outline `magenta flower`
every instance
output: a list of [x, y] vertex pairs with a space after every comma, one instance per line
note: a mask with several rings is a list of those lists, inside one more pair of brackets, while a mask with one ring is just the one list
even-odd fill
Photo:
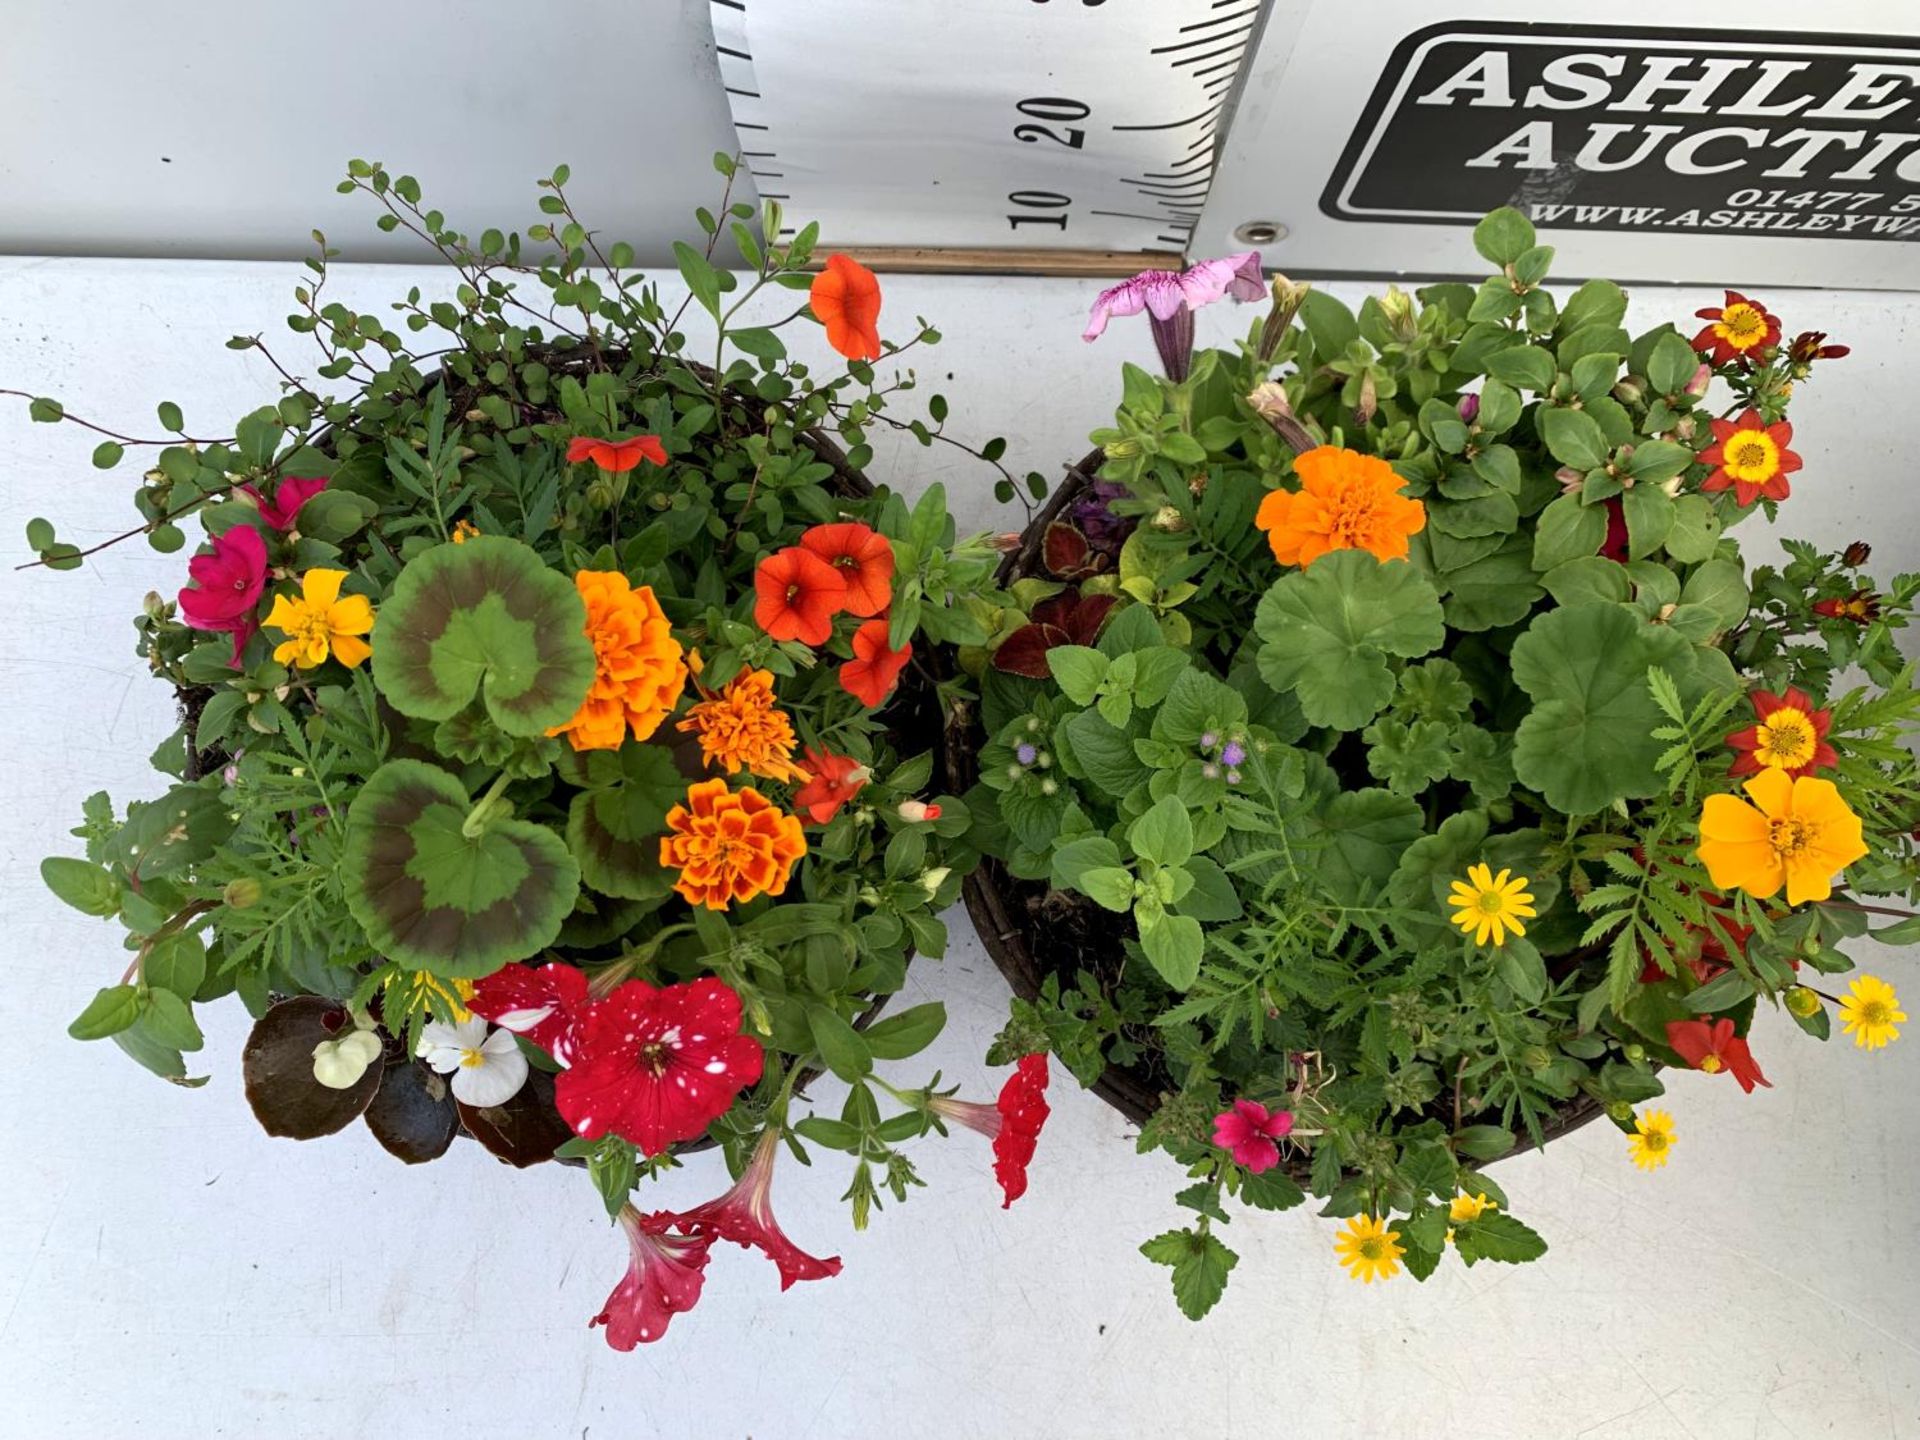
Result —
[[1257, 250], [1197, 263], [1183, 271], [1146, 271], [1100, 293], [1093, 306], [1083, 339], [1090, 342], [1101, 336], [1110, 317], [1147, 313], [1167, 377], [1177, 383], [1187, 378], [1192, 346], [1192, 311], [1227, 296], [1241, 302], [1258, 299], [1266, 293]]
[[589, 1322], [590, 1328], [607, 1325], [609, 1346], [623, 1352], [663, 1337], [673, 1315], [693, 1308], [702, 1291], [712, 1237], [707, 1235], [669, 1235], [666, 1230], [675, 1217], [668, 1211], [645, 1216], [627, 1204], [618, 1219], [630, 1242], [631, 1258], [629, 1271], [610, 1294], [605, 1308]]
[[1294, 1125], [1291, 1111], [1269, 1112], [1266, 1106], [1252, 1100], [1240, 1099], [1235, 1101], [1231, 1109], [1216, 1116], [1213, 1144], [1231, 1152], [1234, 1161], [1254, 1175], [1275, 1167], [1279, 1159], [1277, 1141], [1288, 1135]]
[[240, 524], [211, 539], [212, 550], [194, 555], [187, 564], [193, 585], [180, 590], [177, 598], [182, 617], [192, 629], [231, 633], [234, 638], [232, 666], [238, 668], [245, 645], [259, 627], [256, 612], [266, 581], [267, 555], [264, 539], [251, 525]]
[[250, 484], [240, 484], [234, 488], [253, 500], [264, 520], [278, 532], [292, 531], [298, 511], [313, 495], [325, 489], [329, 482], [327, 477], [308, 478], [286, 477], [279, 481], [271, 500], [264, 497], [258, 488]]
[[767, 1127], [738, 1181], [723, 1195], [677, 1215], [653, 1217], [671, 1224], [685, 1233], [706, 1239], [723, 1238], [762, 1252], [778, 1266], [783, 1291], [796, 1281], [826, 1278], [839, 1274], [843, 1264], [837, 1256], [821, 1259], [805, 1253], [784, 1235], [770, 1209], [770, 1185], [779, 1142], [778, 1126]]

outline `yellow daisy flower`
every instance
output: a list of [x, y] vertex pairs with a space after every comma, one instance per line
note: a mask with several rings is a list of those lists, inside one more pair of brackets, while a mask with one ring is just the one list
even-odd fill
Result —
[[1893, 987], [1880, 978], [1862, 974], [1850, 984], [1848, 992], [1839, 1002], [1839, 1012], [1843, 1025], [1843, 1033], [1851, 1035], [1858, 1048], [1878, 1049], [1899, 1038], [1897, 1026], [1909, 1017], [1898, 1008], [1898, 997]]
[[314, 567], [301, 576], [302, 595], [298, 598], [277, 594], [264, 624], [290, 637], [274, 649], [274, 658], [278, 663], [313, 668], [332, 656], [351, 669], [366, 661], [372, 650], [363, 637], [371, 631], [374, 621], [374, 609], [366, 596], [339, 594], [347, 571]]
[[1504, 868], [1495, 877], [1485, 862], [1469, 867], [1467, 882], [1452, 881], [1450, 903], [1457, 910], [1452, 920], [1478, 944], [1504, 945], [1508, 931], [1517, 936], [1525, 936], [1522, 920], [1536, 917], [1532, 895], [1527, 891], [1528, 879], [1523, 876], [1510, 877], [1511, 872]]
[[1662, 1110], [1650, 1110], [1635, 1116], [1636, 1133], [1628, 1136], [1631, 1159], [1636, 1166], [1644, 1170], [1653, 1170], [1663, 1166], [1668, 1162], [1675, 1138], [1671, 1114]]
[[1355, 1216], [1348, 1220], [1346, 1230], [1335, 1238], [1335, 1247], [1339, 1262], [1355, 1278], [1370, 1285], [1375, 1278], [1388, 1279], [1400, 1272], [1399, 1258], [1406, 1252], [1396, 1242], [1401, 1238], [1398, 1231], [1387, 1230], [1382, 1219], [1370, 1216]]

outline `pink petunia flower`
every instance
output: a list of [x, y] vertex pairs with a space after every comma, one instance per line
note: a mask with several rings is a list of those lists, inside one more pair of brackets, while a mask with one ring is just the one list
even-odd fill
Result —
[[299, 511], [312, 496], [325, 489], [329, 482], [327, 477], [306, 478], [286, 477], [280, 480], [271, 499], [264, 497], [258, 488], [251, 484], [239, 484], [235, 489], [251, 498], [265, 521], [277, 531], [286, 532], [292, 530]]
[[697, 1237], [726, 1239], [761, 1252], [777, 1265], [783, 1291], [797, 1281], [827, 1278], [839, 1273], [843, 1265], [838, 1256], [823, 1259], [807, 1254], [784, 1235], [770, 1209], [770, 1186], [779, 1144], [779, 1127], [773, 1124], [764, 1131], [740, 1179], [723, 1195], [672, 1217], [662, 1217], [684, 1233]]
[[1168, 378], [1178, 382], [1187, 378], [1193, 338], [1192, 311], [1227, 296], [1241, 302], [1258, 299], [1266, 293], [1257, 250], [1197, 263], [1183, 271], [1147, 270], [1098, 294], [1082, 339], [1091, 342], [1102, 334], [1110, 318], [1146, 312]]
[[673, 1235], [666, 1232], [675, 1217], [668, 1211], [645, 1216], [628, 1204], [618, 1218], [631, 1246], [630, 1269], [609, 1296], [605, 1308], [589, 1322], [590, 1328], [606, 1325], [608, 1345], [623, 1352], [663, 1337], [673, 1315], [692, 1309], [702, 1292], [712, 1238], [707, 1235]]
[[211, 551], [197, 554], [187, 562], [192, 585], [177, 592], [181, 616], [191, 628], [234, 635], [232, 666], [238, 668], [245, 645], [259, 627], [256, 611], [266, 582], [267, 554], [264, 539], [251, 525], [240, 524], [211, 539]]
[[1274, 1167], [1279, 1159], [1277, 1141], [1290, 1134], [1294, 1121], [1291, 1111], [1270, 1112], [1263, 1104], [1243, 1098], [1235, 1101], [1231, 1109], [1216, 1116], [1213, 1144], [1230, 1151], [1235, 1162], [1255, 1175]]

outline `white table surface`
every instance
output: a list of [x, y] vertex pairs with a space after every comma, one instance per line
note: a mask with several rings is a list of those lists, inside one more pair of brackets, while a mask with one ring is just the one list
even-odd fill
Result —
[[[625, 1246], [581, 1175], [550, 1166], [516, 1174], [466, 1144], [424, 1168], [401, 1167], [360, 1127], [309, 1145], [266, 1138], [245, 1109], [237, 1067], [247, 1017], [233, 1002], [209, 1009], [206, 1089], [167, 1087], [106, 1046], [69, 1041], [66, 1022], [121, 967], [113, 930], [55, 903], [37, 880], [39, 858], [70, 851], [81, 798], [103, 786], [122, 802], [160, 787], [144, 758], [171, 725], [169, 694], [142, 676], [127, 619], [147, 590], [177, 588], [185, 561], [130, 544], [71, 574], [1, 569], [0, 905], [9, 938], [0, 980], [0, 1437], [381, 1436], [455, 1431], [536, 1437], [929, 1437], [1415, 1437], [1754, 1440], [1920, 1436], [1920, 1032], [1879, 1055], [1805, 1041], [1785, 1021], [1762, 1017], [1755, 1047], [1776, 1087], [1746, 1097], [1729, 1082], [1680, 1075], [1671, 1087], [1680, 1144], [1667, 1170], [1643, 1175], [1604, 1123], [1498, 1168], [1516, 1210], [1552, 1242], [1545, 1260], [1361, 1287], [1333, 1263], [1334, 1224], [1302, 1211], [1237, 1218], [1225, 1235], [1242, 1256], [1224, 1301], [1204, 1324], [1186, 1322], [1139, 1242], [1182, 1221], [1171, 1163], [1134, 1155], [1127, 1123], [1059, 1072], [1028, 1196], [1002, 1212], [984, 1142], [968, 1134], [914, 1150], [927, 1187], [856, 1236], [841, 1204], [842, 1156], [781, 1168], [774, 1195], [783, 1226], [806, 1248], [845, 1257], [842, 1276], [779, 1293], [771, 1265], [731, 1245], [716, 1246], [704, 1297], [661, 1343], [621, 1356], [586, 1325], [626, 1266]], [[277, 328], [298, 271], [286, 265], [0, 260], [0, 386], [58, 396], [77, 414], [151, 433], [154, 401], [175, 399], [204, 434], [276, 394], [263, 361], [221, 348], [228, 335]], [[921, 364], [952, 398], [956, 431], [1009, 436], [1009, 463], [1057, 473], [1110, 411], [1121, 357], [1151, 363], [1144, 325], [1119, 321], [1097, 349], [1077, 339], [1091, 285], [1067, 281], [889, 277], [888, 316], [925, 312], [949, 338]], [[1880, 571], [1920, 568], [1911, 437], [1915, 326], [1906, 296], [1798, 293], [1777, 301], [1857, 348], [1804, 395], [1791, 523], [1823, 543], [1873, 538]], [[128, 470], [97, 474], [79, 430], [28, 424], [23, 401], [0, 403], [0, 549], [15, 564], [26, 519], [48, 514], [68, 539], [101, 538], [129, 524]], [[944, 999], [951, 1021], [925, 1060], [982, 1099], [996, 1082], [979, 1058], [1005, 1013], [1005, 988], [957, 910], [949, 958], [914, 966], [906, 1000]], [[906, 488], [943, 478], [971, 523], [992, 522], [987, 483], [964, 456], [885, 446], [874, 471]], [[329, 288], [365, 308], [437, 275], [396, 267], [344, 267]], [[700, 1156], [654, 1195], [676, 1207], [722, 1188], [720, 1161]], [[1642, 293], [1643, 317], [1682, 319], [1712, 296], [1681, 289]], [[1862, 950], [1860, 958], [1920, 1002], [1913, 958]], [[1213, 312], [1213, 334], [1248, 318]]]

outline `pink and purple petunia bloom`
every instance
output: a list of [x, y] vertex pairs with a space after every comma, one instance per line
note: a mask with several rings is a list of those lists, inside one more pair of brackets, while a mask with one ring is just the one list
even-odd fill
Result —
[[1200, 262], [1182, 271], [1148, 270], [1099, 293], [1082, 338], [1090, 342], [1102, 335], [1110, 317], [1147, 313], [1167, 377], [1177, 383], [1187, 378], [1193, 341], [1192, 311], [1228, 296], [1240, 302], [1256, 300], [1266, 293], [1257, 250]]

